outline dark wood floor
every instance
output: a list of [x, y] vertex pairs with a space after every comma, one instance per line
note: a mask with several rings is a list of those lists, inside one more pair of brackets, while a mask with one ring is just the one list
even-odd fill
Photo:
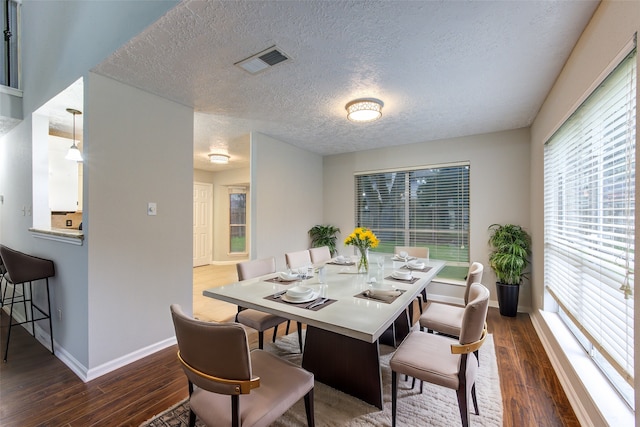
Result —
[[[8, 363], [0, 363], [0, 425], [4, 427], [53, 426], [136, 426], [187, 396], [187, 382], [176, 360], [176, 348], [172, 347], [87, 383], [83, 383], [68, 368], [21, 328], [15, 328], [12, 333]], [[501, 317], [496, 309], [490, 309], [488, 320], [489, 332], [494, 335], [503, 398], [505, 427], [544, 426], [580, 426], [572, 410], [535, 332], [528, 315], [520, 314], [515, 318]], [[5, 348], [7, 317], [3, 312], [1, 322], [2, 328], [1, 349]], [[250, 340], [255, 347], [256, 337], [251, 335]], [[457, 425], [457, 420], [452, 420], [452, 425]]]

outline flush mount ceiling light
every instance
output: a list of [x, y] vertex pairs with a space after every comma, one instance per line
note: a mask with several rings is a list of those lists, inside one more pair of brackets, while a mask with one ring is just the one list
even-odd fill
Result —
[[230, 157], [229, 155], [225, 154], [208, 154], [211, 163], [218, 164], [228, 164]]
[[69, 149], [65, 157], [65, 159], [74, 161], [78, 162], [82, 162], [83, 158], [81, 153], [76, 144], [75, 133], [75, 127], [76, 115], [82, 114], [82, 112], [78, 110], [70, 108], [68, 108], [65, 110], [73, 115], [73, 141], [72, 145]]
[[345, 108], [347, 111], [347, 117], [350, 121], [357, 122], [370, 122], [378, 119], [382, 116], [381, 110], [384, 104], [380, 100], [372, 98], [363, 98], [354, 100], [346, 104]]

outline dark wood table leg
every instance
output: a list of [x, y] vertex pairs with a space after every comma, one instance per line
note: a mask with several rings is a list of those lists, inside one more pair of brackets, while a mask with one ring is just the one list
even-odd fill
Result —
[[382, 383], [378, 342], [370, 343], [307, 325], [306, 337], [302, 363], [302, 367], [313, 373], [316, 380], [360, 399], [383, 410]]

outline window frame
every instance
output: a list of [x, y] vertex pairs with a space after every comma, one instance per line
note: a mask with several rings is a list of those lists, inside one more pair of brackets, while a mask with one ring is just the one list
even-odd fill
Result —
[[[370, 228], [379, 237], [381, 244], [374, 252], [393, 253], [394, 246], [429, 246], [430, 257], [446, 260], [445, 269], [437, 276], [440, 282], [463, 283], [470, 263], [470, 161], [359, 172], [354, 174], [355, 226]], [[444, 204], [447, 196], [442, 193], [443, 186], [447, 189], [455, 190], [459, 201], [461, 188], [465, 197], [464, 202], [453, 205], [450, 203]], [[375, 193], [379, 211], [377, 219], [368, 209], [370, 205], [375, 209], [376, 202], [366, 201], [366, 194], [371, 191]], [[446, 248], [441, 237], [446, 234], [450, 236], [446, 241], [456, 240], [457, 249]], [[384, 182], [387, 189], [386, 194], [381, 194], [377, 187]], [[445, 229], [438, 226], [448, 221], [454, 228]], [[396, 216], [392, 219], [381, 219], [383, 209], [387, 209], [387, 217]], [[417, 212], [421, 204], [426, 209]], [[462, 177], [463, 181], [453, 182]], [[457, 170], [457, 177], [452, 171]], [[427, 187], [420, 191], [421, 186]]]
[[[631, 406], [627, 385], [633, 385], [633, 327], [634, 309], [632, 295], [623, 305], [631, 308], [621, 309], [631, 323], [631, 375], [628, 370], [628, 362], [621, 363], [605, 349], [612, 332], [598, 332], [588, 325], [594, 322], [588, 318], [597, 310], [603, 310], [605, 330], [614, 324], [612, 311], [580, 304], [596, 304], [600, 307], [621, 297], [615, 292], [625, 293], [634, 289], [633, 260], [629, 271], [629, 258], [634, 252], [635, 180], [637, 92], [637, 52], [634, 44], [614, 60], [607, 71], [546, 141], [544, 149], [544, 273], [545, 293], [553, 299], [552, 309], [562, 314], [561, 318], [583, 346], [585, 352]], [[605, 229], [621, 228], [621, 221], [627, 229], [621, 235], [626, 236], [624, 253], [627, 267], [614, 265], [618, 262], [607, 256], [617, 244], [613, 232]], [[611, 194], [618, 195], [621, 181], [626, 187], [625, 208], [612, 207]], [[576, 224], [571, 238], [558, 236], [564, 226], [566, 234], [572, 223]], [[611, 285], [613, 275], [619, 278], [619, 268], [626, 268], [619, 283]], [[581, 155], [588, 159], [575, 166], [570, 160]], [[567, 189], [575, 176], [576, 188], [581, 185], [574, 193]], [[630, 83], [625, 91], [613, 92], [610, 88], [624, 87]], [[611, 158], [617, 159], [618, 169], [611, 169]], [[618, 102], [627, 109], [608, 109]], [[618, 76], [617, 72], [624, 72], [626, 65], [631, 68], [627, 75]], [[597, 221], [590, 228], [586, 226], [590, 218]], [[574, 281], [575, 290], [565, 290]], [[630, 98], [618, 97], [617, 93], [625, 93]], [[607, 179], [618, 185], [607, 185]], [[622, 222], [616, 212], [625, 216]], [[628, 152], [628, 146], [633, 146], [633, 153]], [[623, 155], [619, 147], [625, 143]], [[625, 129], [624, 136], [620, 137], [621, 129]], [[560, 142], [566, 145], [552, 147]]]

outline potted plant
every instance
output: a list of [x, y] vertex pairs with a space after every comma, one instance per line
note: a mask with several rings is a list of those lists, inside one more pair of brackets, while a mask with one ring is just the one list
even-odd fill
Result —
[[340, 232], [340, 229], [334, 226], [330, 225], [316, 225], [308, 231], [308, 233], [311, 239], [311, 247], [318, 247], [327, 246], [329, 249], [332, 257], [336, 255], [337, 251], [336, 244], [337, 239], [336, 234]]
[[521, 226], [510, 224], [494, 224], [489, 227], [490, 234], [489, 244], [492, 248], [489, 258], [490, 267], [495, 272], [497, 280], [496, 286], [500, 315], [514, 317], [517, 313], [519, 290], [525, 270], [528, 264], [531, 251], [531, 237]]

